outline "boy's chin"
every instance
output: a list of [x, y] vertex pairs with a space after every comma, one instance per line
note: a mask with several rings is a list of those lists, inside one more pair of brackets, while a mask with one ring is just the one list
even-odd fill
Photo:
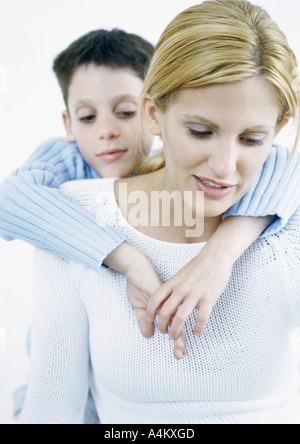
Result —
[[120, 178], [126, 178], [133, 174], [134, 169], [118, 165], [111, 165], [105, 168], [102, 168], [97, 171], [102, 178], [115, 178], [113, 177]]

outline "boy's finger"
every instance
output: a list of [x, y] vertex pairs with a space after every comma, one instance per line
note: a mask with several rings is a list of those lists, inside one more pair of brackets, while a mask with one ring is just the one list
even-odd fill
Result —
[[156, 291], [150, 298], [147, 308], [147, 314], [149, 318], [150, 319], [154, 322], [155, 319], [157, 314], [160, 307], [169, 297], [172, 292], [172, 290], [167, 284], [163, 284], [161, 288]]
[[[185, 297], [185, 294], [180, 292], [174, 291], [170, 297], [165, 302], [161, 308], [159, 313], [158, 320], [158, 328], [162, 333], [166, 333], [169, 331], [169, 327], [172, 323], [173, 317], [177, 314], [178, 308], [182, 303]], [[176, 338], [177, 336], [173, 337]]]
[[183, 329], [176, 340], [174, 340], [174, 357], [179, 360], [184, 356], [185, 356], [187, 350], [186, 337], [184, 329]]
[[171, 326], [169, 332], [170, 337], [177, 338], [181, 331], [184, 327], [185, 322], [192, 312], [196, 307], [197, 302], [191, 297], [184, 301], [184, 302], [178, 309], [171, 324]]
[[143, 336], [146, 338], [150, 338], [153, 336], [154, 332], [154, 323], [149, 321], [148, 318], [146, 310], [135, 308], [135, 310], [138, 321], [139, 326]]
[[196, 336], [200, 336], [203, 332], [205, 329], [210, 316], [212, 311], [212, 307], [208, 305], [201, 305], [199, 311], [196, 323], [194, 329], [194, 333]]

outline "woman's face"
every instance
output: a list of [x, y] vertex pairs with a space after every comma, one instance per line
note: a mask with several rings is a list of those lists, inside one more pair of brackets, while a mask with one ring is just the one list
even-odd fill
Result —
[[269, 154], [274, 139], [279, 130], [278, 119], [280, 111], [277, 91], [269, 82], [259, 78], [252, 78], [243, 81], [194, 89], [182, 90], [165, 114], [152, 108], [153, 126], [155, 119], [157, 127], [156, 134], [160, 131], [164, 144], [166, 163], [166, 186], [180, 191], [202, 191], [205, 197], [204, 204], [205, 217], [213, 217], [220, 216], [239, 200], [247, 192]]

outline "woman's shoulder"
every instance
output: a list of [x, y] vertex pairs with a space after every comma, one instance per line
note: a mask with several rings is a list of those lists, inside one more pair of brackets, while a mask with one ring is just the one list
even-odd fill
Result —
[[115, 198], [114, 185], [118, 178], [108, 178], [106, 179], [98, 179], [80, 180], [76, 181], [68, 182], [64, 184], [60, 187], [61, 191], [72, 201], [76, 203], [90, 212], [96, 215], [100, 207], [104, 201], [106, 205], [109, 203], [113, 205], [115, 204]]
[[283, 230], [284, 231], [296, 231], [299, 237], [300, 237], [300, 204], [297, 208], [297, 209], [290, 219], [289, 220]]
[[[87, 267], [82, 264], [73, 261], [69, 259], [66, 259], [43, 250], [35, 248], [34, 253], [33, 267], [35, 279], [35, 288], [42, 288], [45, 281], [49, 287], [54, 286], [58, 287], [59, 285], [70, 290], [70, 294], [72, 292], [77, 294], [79, 286], [83, 280], [82, 277], [86, 271]], [[54, 297], [51, 292], [51, 297], [53, 300]]]
[[289, 220], [286, 226], [283, 230], [289, 238], [290, 241], [298, 251], [298, 256], [300, 260], [300, 206], [298, 206], [297, 210]]
[[290, 262], [292, 267], [296, 267], [299, 271], [300, 249], [300, 205], [295, 212], [280, 232], [274, 234], [269, 238], [273, 239], [277, 246], [279, 251], [284, 254], [288, 262]]
[[97, 179], [79, 180], [67, 182], [61, 185], [60, 188], [65, 194], [70, 195], [83, 193], [90, 192], [90, 193], [106, 191], [110, 191], [114, 189], [114, 182], [119, 178], [100, 178], [102, 179]]

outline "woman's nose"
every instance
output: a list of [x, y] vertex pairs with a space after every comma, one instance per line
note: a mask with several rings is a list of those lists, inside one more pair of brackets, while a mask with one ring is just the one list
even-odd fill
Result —
[[209, 163], [210, 168], [211, 168], [216, 176], [221, 179], [231, 178], [236, 172], [237, 168], [238, 156], [237, 148], [238, 149], [234, 143], [228, 143], [226, 144], [220, 144], [217, 148], [212, 151]]

